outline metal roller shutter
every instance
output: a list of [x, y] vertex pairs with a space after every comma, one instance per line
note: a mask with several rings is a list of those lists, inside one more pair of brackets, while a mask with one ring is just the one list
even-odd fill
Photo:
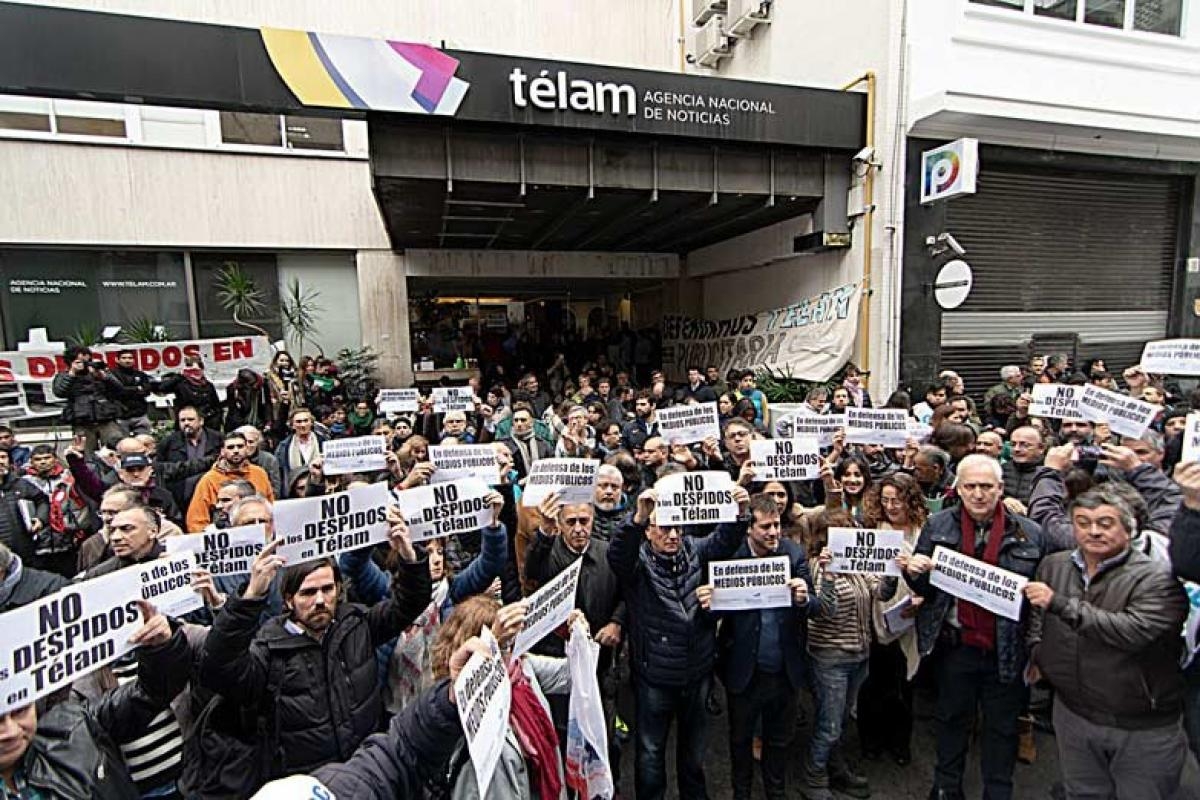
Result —
[[1164, 336], [1175, 271], [1182, 182], [1172, 177], [1020, 170], [988, 165], [980, 173], [977, 194], [948, 202], [946, 228], [962, 245], [975, 276], [971, 294], [961, 307], [942, 316], [942, 368], [959, 370], [973, 395], [996, 383], [1000, 366], [1027, 359], [1034, 335], [1078, 334], [1078, 358], [1106, 357], [1110, 370], [1122, 369], [1137, 360], [1143, 341]]

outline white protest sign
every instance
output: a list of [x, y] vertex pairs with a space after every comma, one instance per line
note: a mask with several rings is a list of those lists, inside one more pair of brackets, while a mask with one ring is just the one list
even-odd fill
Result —
[[600, 463], [597, 459], [557, 458], [553, 459], [540, 459], [533, 464], [527, 477], [522, 496], [522, 505], [535, 508], [551, 493], [560, 492], [562, 504], [579, 504], [592, 502], [594, 495], [594, 487]]
[[778, 481], [811, 480], [818, 478], [821, 460], [817, 438], [813, 437], [799, 437], [786, 439], [752, 440], [750, 444], [750, 454], [754, 467], [756, 481]]
[[570, 566], [539, 589], [525, 600], [527, 611], [524, 626], [515, 638], [512, 651], [512, 659], [520, 656], [565, 622], [575, 606], [576, 591], [583, 559], [578, 557]]
[[387, 541], [390, 527], [386, 520], [389, 493], [386, 483], [376, 483], [329, 495], [280, 501], [274, 505], [274, 529], [280, 544], [276, 554], [283, 556], [289, 566], [358, 549]]
[[710, 608], [714, 611], [735, 611], [790, 607], [793, 603], [792, 592], [788, 584], [791, 578], [789, 557], [785, 556], [714, 561], [709, 563], [709, 581], [713, 587]]
[[1031, 417], [1055, 419], [1079, 419], [1083, 417], [1079, 407], [1078, 396], [1080, 387], [1061, 384], [1039, 384], [1034, 385], [1032, 389], [1032, 397], [1028, 412]]
[[1200, 412], [1192, 412], [1187, 415], [1185, 429], [1183, 433], [1181, 462], [1186, 463], [1200, 461]]
[[380, 389], [377, 401], [377, 410], [381, 413], [411, 413], [419, 411], [420, 391], [414, 387], [407, 389]]
[[474, 393], [470, 386], [459, 386], [457, 387], [436, 387], [432, 389], [431, 394], [435, 413], [444, 413], [450, 411], [459, 411], [470, 412], [475, 410], [475, 398]]
[[1122, 436], [1139, 438], [1161, 410], [1161, 406], [1148, 403], [1132, 397], [1114, 392], [1090, 384], [1084, 387], [1079, 399], [1080, 410], [1084, 418], [1094, 422], [1107, 422], [1112, 432]]
[[429, 460], [436, 469], [431, 479], [434, 483], [444, 482], [471, 477], [477, 478], [486, 483], [496, 483], [499, 478], [499, 469], [495, 450], [489, 445], [461, 445], [457, 446], [430, 446], [428, 450]]
[[719, 440], [721, 435], [718, 420], [717, 404], [714, 402], [679, 405], [658, 410], [657, 415], [658, 428], [661, 436], [670, 444], [689, 444], [703, 441], [707, 438], [714, 437]]
[[326, 475], [336, 475], [374, 471], [386, 469], [387, 441], [383, 436], [370, 435], [341, 439], [330, 439], [321, 444], [323, 463], [322, 471]]
[[166, 537], [163, 541], [167, 553], [172, 554], [189, 551], [194, 554], [197, 567], [208, 571], [214, 576], [233, 576], [249, 574], [253, 562], [266, 544], [266, 529], [264, 524], [255, 524], [202, 533]]
[[932, 585], [958, 598], [972, 603], [988, 611], [1015, 621], [1019, 621], [1023, 598], [1023, 590], [1028, 581], [1025, 577], [975, 559], [943, 546], [936, 546], [933, 555], [934, 566], [930, 576]]
[[827, 568], [830, 573], [893, 576], [900, 577], [901, 571], [895, 560], [903, 552], [904, 536], [902, 531], [832, 527], [828, 531], [828, 546], [832, 554], [832, 560]]
[[891, 634], [898, 635], [911, 628], [915, 625], [915, 615], [906, 614], [912, 607], [912, 595], [906, 595], [903, 599], [885, 610], [883, 614], [885, 626]]
[[658, 525], [678, 525], [725, 522], [735, 521], [738, 516], [738, 504], [733, 498], [735, 485], [728, 473], [721, 471], [702, 471], [670, 475], [659, 480], [654, 487], [657, 493], [656, 516]]
[[195, 563], [190, 552], [131, 566], [105, 576], [70, 585], [42, 599], [0, 615], [0, 628], [6, 632], [0, 643], [0, 714], [33, 702], [110, 663], [131, 650], [128, 639], [144, 624], [136, 600], [147, 600], [166, 616], [176, 616], [201, 607], [204, 601], [191, 587], [191, 576]]
[[408, 524], [410, 537], [414, 542], [453, 534], [476, 531], [491, 524], [491, 509], [485, 498], [491, 490], [487, 484], [475, 478], [467, 478], [445, 483], [419, 486], [393, 493]]
[[846, 442], [856, 444], [875, 444], [890, 448], [905, 448], [908, 435], [908, 413], [902, 409], [870, 409], [851, 406], [846, 409]]
[[[183, 360], [190, 356], [201, 357], [206, 367], [206, 377], [222, 387], [236, 378], [240, 369], [247, 368], [263, 374], [269, 367], [274, 351], [266, 336], [245, 336], [217, 339], [127, 344], [114, 344], [94, 346], [90, 349], [112, 368], [116, 368], [118, 357], [123, 353], [131, 353], [135, 359], [134, 368], [158, 377], [181, 370]], [[0, 382], [51, 382], [57, 373], [69, 370], [61, 346], [55, 351], [22, 350], [14, 352], [0, 352]], [[9, 286], [15, 292], [16, 282]]]
[[1140, 364], [1145, 372], [1153, 374], [1178, 375], [1200, 375], [1200, 339], [1174, 339], [1149, 342], [1145, 345]]
[[847, 424], [845, 414], [818, 415], [797, 413], [783, 418], [775, 426], [777, 438], [789, 438], [805, 436], [812, 436], [817, 438], [819, 447], [824, 448], [832, 446], [834, 435]]
[[932, 435], [932, 425], [909, 419], [907, 427], [907, 435], [915, 440], [919, 443], [922, 443]]
[[465, 735], [469, 752], [476, 776], [479, 797], [485, 797], [506, 740], [511, 700], [511, 684], [501, 652], [489, 628], [484, 625], [479, 636], [489, 647], [489, 654], [473, 653], [454, 683], [457, 710]]

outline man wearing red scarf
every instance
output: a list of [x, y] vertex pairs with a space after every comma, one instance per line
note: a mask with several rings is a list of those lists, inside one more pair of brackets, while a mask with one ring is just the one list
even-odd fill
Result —
[[1029, 612], [1027, 604], [1018, 622], [1002, 617], [931, 586], [932, 554], [936, 547], [950, 548], [972, 558], [1032, 578], [1041, 559], [1052, 547], [1032, 520], [1007, 511], [1002, 503], [1004, 486], [999, 462], [987, 456], [972, 454], [960, 462], [955, 487], [962, 504], [930, 516], [907, 565], [906, 576], [915, 593], [925, 598], [917, 617], [918, 647], [923, 658], [936, 650], [938, 698], [935, 716], [937, 735], [937, 764], [931, 797], [959, 800], [964, 797], [962, 782], [972, 729], [979, 707], [983, 712], [980, 758], [985, 800], [1012, 800], [1012, 772], [1018, 748], [1018, 718], [1027, 705], [1028, 691], [1022, 678], [1028, 659], [1025, 638]]

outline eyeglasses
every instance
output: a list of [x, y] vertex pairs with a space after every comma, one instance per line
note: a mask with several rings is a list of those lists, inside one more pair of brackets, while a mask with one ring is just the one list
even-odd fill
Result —
[[273, 521], [269, 518], [252, 518], [250, 519], [241, 520], [237, 523], [240, 525], [269, 524]]
[[592, 521], [590, 517], [571, 517], [569, 518], [564, 518], [560, 521], [563, 526], [569, 528], [578, 527], [587, 527]]

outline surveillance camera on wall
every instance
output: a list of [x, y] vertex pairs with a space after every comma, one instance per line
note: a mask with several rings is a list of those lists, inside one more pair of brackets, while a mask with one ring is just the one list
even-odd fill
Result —
[[965, 247], [964, 249], [958, 241], [949, 233], [943, 233], [938, 237], [938, 241], [950, 248], [955, 254], [961, 257], [966, 254]]
[[852, 159], [856, 162], [866, 164], [872, 164], [875, 154], [874, 148], [870, 146], [866, 146], [859, 151]]

